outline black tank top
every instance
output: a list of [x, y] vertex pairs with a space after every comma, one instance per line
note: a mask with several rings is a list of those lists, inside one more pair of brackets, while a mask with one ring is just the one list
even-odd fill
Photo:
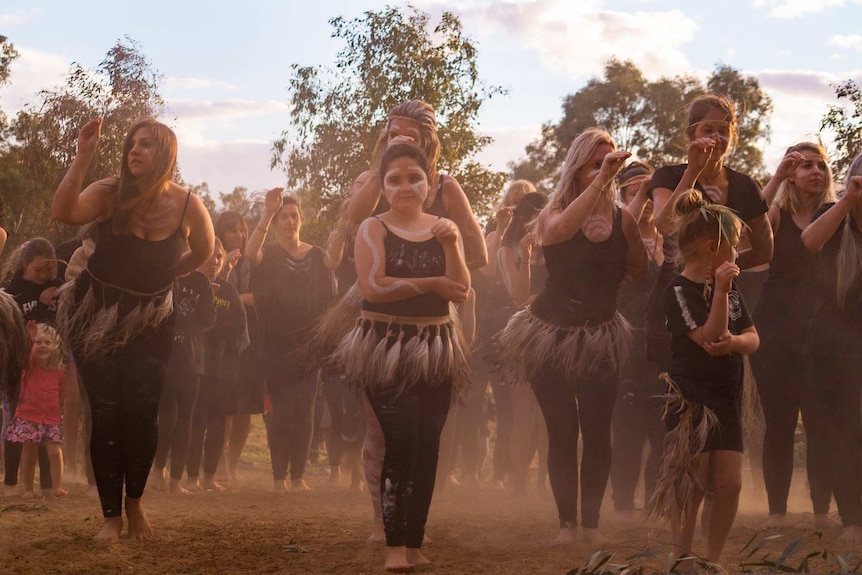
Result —
[[155, 293], [163, 291], [171, 286], [176, 276], [177, 265], [186, 248], [186, 241], [182, 234], [182, 224], [191, 194], [189, 191], [182, 214], [180, 226], [167, 238], [157, 241], [145, 240], [133, 234], [117, 235], [113, 233], [111, 219], [98, 224], [99, 237], [94, 251], [87, 264], [89, 272], [103, 282], [115, 285], [124, 289], [145, 293]]
[[[385, 229], [384, 241], [385, 257], [385, 275], [392, 277], [411, 278], [437, 277], [445, 275], [445, 253], [442, 245], [435, 237], [419, 242], [409, 241], [395, 234], [378, 218]], [[363, 310], [393, 315], [424, 317], [440, 317], [448, 315], [449, 311], [448, 301], [435, 293], [424, 293], [404, 300], [375, 303], [363, 301]]]
[[815, 299], [817, 254], [809, 253], [801, 239], [802, 230], [796, 224], [788, 211], [780, 209], [780, 224], [774, 238], [774, 250], [767, 277], [755, 315], [759, 328], [761, 321], [782, 323], [788, 327], [795, 326], [805, 329]]
[[621, 282], [626, 277], [628, 244], [622, 229], [620, 209], [615, 209], [611, 234], [604, 242], [591, 242], [579, 229], [569, 240], [556, 244], [543, 246], [543, 250], [548, 277], [544, 287], [531, 306], [533, 314], [544, 321], [566, 327], [598, 324], [611, 320], [617, 310], [617, 296]]

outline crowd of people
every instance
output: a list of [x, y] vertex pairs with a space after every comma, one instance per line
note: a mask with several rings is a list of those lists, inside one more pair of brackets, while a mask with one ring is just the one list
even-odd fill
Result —
[[[718, 563], [739, 507], [746, 422], [742, 408], [744, 382], [756, 382], [766, 430], [762, 464], [771, 529], [783, 528], [794, 465], [794, 444], [800, 412], [807, 436], [807, 475], [816, 526], [843, 529], [841, 538], [862, 545], [862, 362], [853, 342], [862, 337], [862, 154], [852, 162], [840, 197], [820, 142], [791, 145], [766, 187], [724, 164], [737, 139], [736, 110], [725, 97], [697, 97], [689, 107], [687, 163], [655, 168], [633, 159], [602, 129], [587, 129], [573, 140], [549, 197], [524, 180], [509, 183], [483, 232], [457, 179], [437, 171], [440, 144], [433, 107], [417, 99], [392, 108], [365, 173], [359, 174], [324, 247], [302, 241], [303, 207], [280, 187], [266, 192], [257, 223], [229, 211], [212, 220], [200, 199], [172, 181], [178, 144], [170, 128], [154, 120], [139, 121], [125, 137], [120, 175], [83, 185], [101, 134], [102, 120], [92, 120], [79, 131], [77, 154], [54, 195], [52, 217], [80, 229], [79, 238], [56, 247], [43, 237], [27, 240], [6, 258], [0, 302], [0, 375], [3, 393], [5, 494], [33, 498], [37, 462], [42, 496], [63, 497], [63, 466], [76, 470], [79, 423], [88, 441], [82, 468], [103, 509], [104, 524], [96, 539], [117, 542], [127, 522], [130, 537], [145, 539], [153, 533], [141, 500], [147, 485], [177, 494], [225, 489], [216, 478], [220, 467], [235, 478], [254, 414], [264, 414], [275, 492], [311, 490], [304, 477], [319, 420], [318, 399], [326, 401], [330, 432], [325, 436], [331, 479], [338, 481], [345, 466], [355, 489], [367, 483], [376, 522], [371, 540], [385, 540], [385, 569], [402, 573], [429, 561], [420, 551], [435, 485], [478, 484], [490, 459], [489, 485], [522, 496], [528, 491], [530, 465], [538, 453], [537, 489], [552, 491], [561, 528], [554, 542], [602, 545], [600, 510], [609, 482], [615, 512], [635, 520], [637, 485], [643, 475], [645, 516], [668, 519], [680, 555], [690, 552], [699, 513], [706, 535], [705, 559]], [[841, 522], [828, 514], [834, 496]]]

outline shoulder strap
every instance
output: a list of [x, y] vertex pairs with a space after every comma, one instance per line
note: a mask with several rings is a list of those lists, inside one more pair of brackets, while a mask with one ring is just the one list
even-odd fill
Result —
[[184, 206], [183, 211], [181, 216], [180, 227], [182, 227], [182, 223], [184, 222], [184, 219], [190, 199], [191, 195], [192, 195], [191, 191], [187, 191], [187, 197]]
[[374, 218], [382, 224], [386, 232], [389, 233], [390, 231], [388, 227], [382, 219], [381, 219], [376, 215], [375, 214]]

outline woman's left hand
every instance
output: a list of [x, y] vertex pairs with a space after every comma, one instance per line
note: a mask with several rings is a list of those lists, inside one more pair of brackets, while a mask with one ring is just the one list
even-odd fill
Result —
[[58, 289], [57, 287], [50, 287], [43, 290], [40, 294], [39, 299], [41, 303], [45, 305], [49, 305], [56, 293]]
[[459, 234], [458, 227], [450, 220], [443, 218], [441, 218], [431, 226], [430, 231], [442, 245], [447, 246], [457, 245]]
[[228, 253], [225, 259], [225, 266], [229, 272], [232, 270], [240, 258], [242, 254], [240, 249], [235, 249]]
[[730, 354], [733, 350], [733, 337], [729, 332], [725, 332], [719, 339], [714, 342], [704, 342], [703, 346], [706, 352], [711, 356], [716, 357]]

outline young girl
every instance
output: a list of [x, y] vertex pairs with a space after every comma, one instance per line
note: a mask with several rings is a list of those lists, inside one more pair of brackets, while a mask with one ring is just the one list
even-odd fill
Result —
[[25, 499], [35, 498], [34, 481], [38, 445], [45, 445], [50, 459], [52, 494], [58, 498], [68, 494], [61, 486], [63, 473], [60, 424], [62, 404], [65, 393], [65, 381], [59, 337], [54, 329], [46, 324], [40, 324], [30, 321], [27, 326], [28, 332], [33, 341], [29, 364], [23, 374], [18, 405], [4, 436], [8, 442], [23, 444], [21, 463]]
[[[224, 489], [215, 479], [217, 468], [223, 451], [229, 395], [238, 376], [240, 354], [246, 343], [246, 316], [237, 290], [230, 282], [218, 276], [227, 257], [220, 241], [216, 239], [213, 256], [198, 269], [212, 284], [212, 300], [215, 310], [215, 321], [211, 329], [203, 335], [203, 374], [195, 408], [187, 467], [189, 487], [219, 492]], [[204, 473], [202, 485], [197, 486], [202, 456]]]
[[842, 539], [856, 546], [862, 545], [862, 426], [860, 422], [860, 393], [862, 389], [862, 363], [859, 352], [859, 343], [862, 338], [862, 213], [862, 153], [852, 161], [847, 175], [844, 195], [835, 203], [826, 203], [816, 211], [812, 223], [806, 227], [801, 236], [805, 247], [812, 253], [819, 252], [816, 269], [816, 295], [805, 344], [809, 357], [802, 397], [802, 414], [809, 440], [808, 467], [818, 466], [826, 469], [844, 528]]
[[742, 433], [740, 409], [744, 355], [755, 352], [760, 341], [734, 280], [741, 272], [734, 260], [742, 222], [730, 209], [707, 202], [698, 191], [692, 190], [680, 196], [673, 206], [678, 228], [678, 254], [683, 266], [681, 274], [672, 279], [664, 294], [667, 324], [672, 336], [672, 361], [666, 377], [670, 386], [665, 413], [667, 428], [664, 456], [656, 490], [650, 503], [651, 513], [670, 516], [674, 539], [680, 553], [690, 553], [697, 513], [705, 493], [712, 493], [712, 509], [709, 517], [706, 560], [718, 562], [737, 510], [741, 481], [742, 455]]
[[343, 338], [334, 355], [337, 366], [363, 387], [384, 435], [385, 447], [380, 487], [386, 544], [385, 567], [390, 572], [408, 572], [415, 565], [429, 562], [420, 551], [434, 486], [440, 438], [454, 389], [459, 390], [466, 382], [468, 360], [455, 319], [451, 316], [449, 302], [464, 302], [468, 296], [470, 279], [457, 226], [452, 221], [423, 213], [422, 206], [428, 193], [428, 161], [420, 149], [403, 143], [389, 147], [381, 160], [379, 174], [390, 209], [383, 214], [364, 220], [357, 234], [355, 257], [359, 284], [364, 300], [358, 325]]
[[[53, 325], [56, 312], [56, 291], [63, 282], [57, 276], [57, 264], [53, 245], [46, 238], [34, 238], [24, 243], [11, 254], [8, 264], [6, 276], [10, 276], [2, 289], [14, 298], [25, 321], [46, 322]], [[21, 443], [12, 443], [4, 450], [5, 477], [4, 481], [6, 490], [12, 492], [16, 490], [21, 453]], [[50, 460], [45, 446], [39, 446], [38, 453], [40, 472], [40, 484], [44, 494], [49, 494], [51, 489]], [[15, 411], [17, 404], [17, 396], [6, 397], [7, 409], [7, 425]]]

